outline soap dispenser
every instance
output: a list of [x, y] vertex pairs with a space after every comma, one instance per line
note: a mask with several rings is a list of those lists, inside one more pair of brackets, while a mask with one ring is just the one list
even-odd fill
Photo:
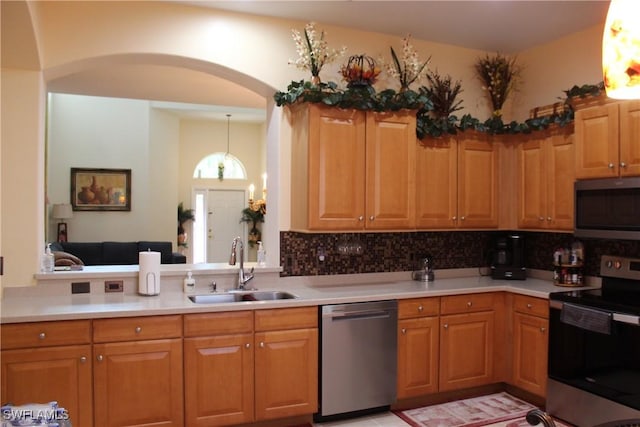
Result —
[[188, 270], [187, 277], [183, 280], [184, 293], [193, 293], [195, 289], [195, 280], [192, 276], [192, 272]]
[[266, 262], [266, 253], [264, 249], [263, 243], [260, 241], [258, 241], [257, 258], [257, 262], [260, 267], [265, 266]]
[[45, 272], [53, 272], [54, 270], [55, 262], [55, 258], [53, 253], [52, 252], [50, 243], [48, 243], [45, 250], [42, 263], [42, 271]]

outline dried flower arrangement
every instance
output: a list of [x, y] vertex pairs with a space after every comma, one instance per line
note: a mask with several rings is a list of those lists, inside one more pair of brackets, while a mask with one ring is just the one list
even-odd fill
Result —
[[447, 118], [454, 112], [462, 109], [462, 100], [455, 100], [462, 91], [461, 81], [452, 82], [451, 76], [441, 76], [436, 69], [427, 73], [427, 82], [428, 80], [427, 94], [434, 105], [432, 113], [436, 118]]
[[299, 56], [296, 60], [290, 60], [289, 63], [295, 65], [297, 68], [310, 71], [312, 76], [312, 82], [314, 79], [316, 84], [319, 83], [319, 74], [324, 65], [334, 61], [346, 52], [346, 47], [343, 47], [339, 50], [329, 49], [325, 37], [325, 31], [318, 33], [315, 28], [315, 23], [311, 22], [306, 25], [302, 33], [294, 28], [292, 31], [292, 36], [296, 46], [296, 50]]
[[366, 55], [355, 55], [350, 57], [347, 63], [343, 65], [340, 71], [349, 88], [355, 87], [372, 86], [376, 81], [381, 71], [372, 58]]
[[510, 57], [497, 53], [492, 56], [487, 54], [476, 62], [475, 67], [476, 73], [483, 83], [483, 90], [487, 90], [492, 105], [494, 117], [502, 117], [502, 108], [509, 94], [515, 89], [521, 70], [517, 63], [515, 57]]
[[400, 92], [407, 90], [411, 84], [418, 81], [426, 75], [428, 71], [428, 65], [431, 60], [430, 56], [426, 61], [422, 62], [410, 41], [410, 34], [402, 39], [402, 58], [398, 57], [392, 46], [390, 49], [393, 62], [384, 64], [386, 72], [391, 76], [398, 79], [401, 87]]

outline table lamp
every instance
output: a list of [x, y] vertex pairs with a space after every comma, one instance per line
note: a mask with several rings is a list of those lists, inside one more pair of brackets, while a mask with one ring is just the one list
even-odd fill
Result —
[[[63, 220], [72, 218], [73, 216], [72, 206], [69, 204], [54, 204], [52, 210], [52, 218], [59, 220]], [[68, 234], [67, 222], [59, 221], [57, 229], [57, 242], [66, 242]]]

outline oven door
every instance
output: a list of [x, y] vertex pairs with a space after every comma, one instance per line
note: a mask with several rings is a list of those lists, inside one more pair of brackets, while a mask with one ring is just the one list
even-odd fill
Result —
[[549, 379], [617, 403], [636, 411], [640, 411], [640, 321], [638, 316], [610, 312], [580, 305], [551, 301], [550, 308], [549, 359], [548, 367]]

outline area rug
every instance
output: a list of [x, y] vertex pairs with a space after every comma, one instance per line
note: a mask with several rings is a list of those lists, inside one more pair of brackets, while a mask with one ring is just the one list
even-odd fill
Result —
[[506, 427], [522, 427], [517, 421], [523, 420], [528, 412], [536, 407], [507, 393], [503, 392], [494, 394], [415, 409], [395, 412], [395, 414], [414, 427], [474, 427], [485, 426], [505, 421], [512, 421], [516, 424], [508, 423], [502, 424]]

